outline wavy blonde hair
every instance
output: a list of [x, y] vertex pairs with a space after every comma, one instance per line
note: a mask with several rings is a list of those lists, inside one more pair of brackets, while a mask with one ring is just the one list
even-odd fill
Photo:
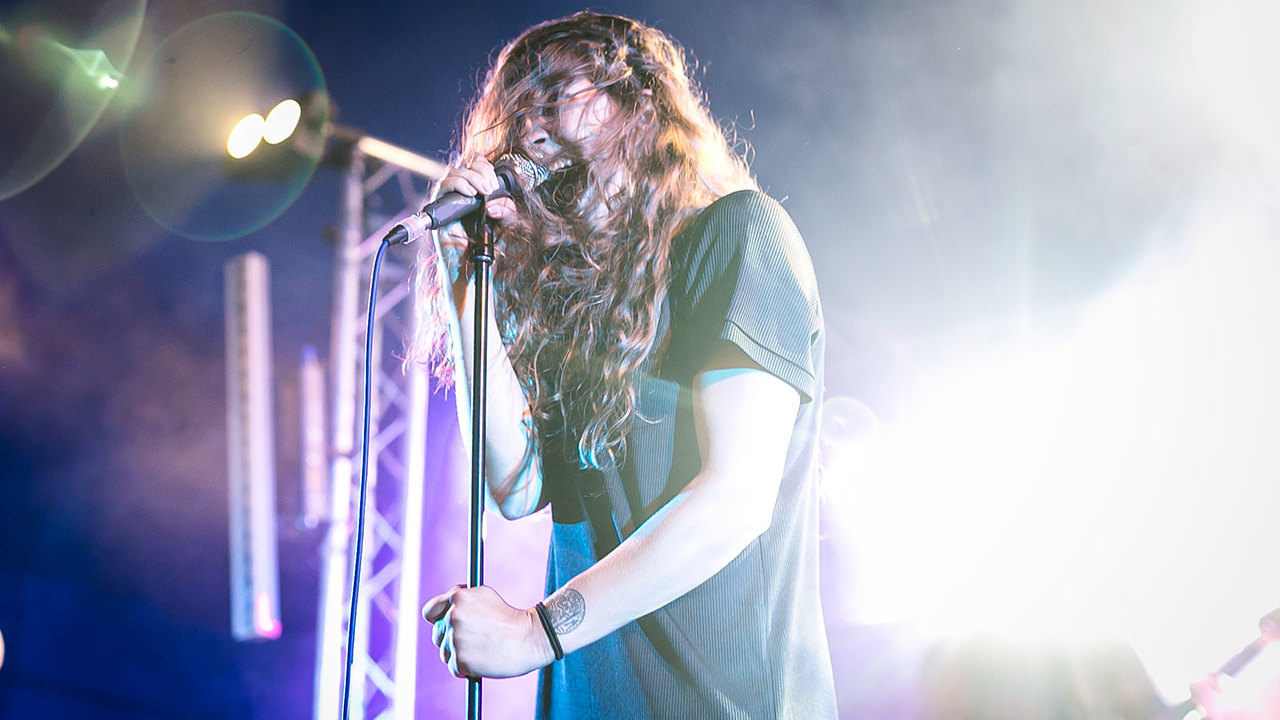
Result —
[[[757, 188], [746, 163], [711, 116], [679, 46], [657, 29], [620, 16], [583, 12], [532, 27], [501, 49], [464, 121], [459, 142], [460, 155], [493, 157], [520, 145], [527, 121], [537, 117], [554, 136], [556, 110], [571, 99], [561, 94], [568, 85], [582, 78], [609, 97], [613, 112], [601, 131], [579, 145], [557, 136], [571, 166], [519, 200], [519, 219], [494, 228], [497, 251], [494, 274], [496, 312], [507, 350], [528, 399], [534, 420], [543, 433], [565, 432], [575, 441], [582, 466], [601, 467], [625, 454], [625, 434], [637, 415], [637, 386], [640, 368], [653, 349], [668, 281], [671, 241], [695, 215], [718, 197], [740, 189]], [[448, 352], [442, 323], [424, 323], [410, 356], [447, 374]], [[432, 263], [420, 263], [419, 291], [438, 299]]]

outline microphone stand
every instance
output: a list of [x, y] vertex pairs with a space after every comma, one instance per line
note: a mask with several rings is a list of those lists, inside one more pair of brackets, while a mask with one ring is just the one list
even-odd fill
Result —
[[[488, 318], [492, 312], [490, 305], [494, 245], [487, 221], [484, 195], [479, 195], [481, 203], [477, 213], [476, 228], [471, 255], [474, 283], [474, 336], [471, 411], [471, 451], [472, 458], [469, 551], [469, 587], [477, 587], [483, 584], [483, 534], [485, 443], [486, 435]], [[481, 682], [479, 678], [468, 678], [468, 720], [481, 720]]]

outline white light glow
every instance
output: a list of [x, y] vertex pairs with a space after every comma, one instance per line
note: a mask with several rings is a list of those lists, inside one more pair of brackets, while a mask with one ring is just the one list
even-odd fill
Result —
[[1181, 7], [1181, 22], [1173, 41], [1178, 52], [1169, 54], [1174, 63], [1168, 70], [1166, 77], [1180, 80], [1185, 92], [1195, 98], [1197, 106], [1230, 144], [1248, 148], [1251, 156], [1248, 162], [1273, 163], [1280, 159], [1280, 142], [1275, 131], [1274, 121], [1280, 114], [1280, 97], [1271, 88], [1268, 70], [1280, 64], [1280, 45], [1274, 42], [1274, 28], [1280, 25], [1280, 5], [1262, 0], [1223, 3], [1215, 0], [1185, 0]]
[[255, 628], [262, 637], [275, 639], [281, 635], [281, 623], [277, 616], [270, 597], [265, 593], [260, 593], [254, 597], [254, 620]]
[[1280, 663], [1280, 653], [1276, 653], [1274, 648], [1266, 648], [1235, 676], [1213, 673], [1194, 683], [1192, 690], [1192, 696], [1199, 707], [1203, 709], [1203, 715], [1196, 716], [1225, 720], [1257, 720], [1280, 717]]
[[828, 464], [829, 510], [856, 551], [850, 564], [861, 578], [855, 611], [862, 622], [912, 621], [941, 634], [987, 633], [1022, 641], [1122, 640], [1132, 642], [1167, 700], [1185, 699], [1187, 687], [1257, 636], [1257, 619], [1280, 603], [1280, 538], [1273, 512], [1280, 504], [1280, 384], [1275, 371], [1280, 365], [1280, 247], [1254, 216], [1227, 212], [1192, 233], [1198, 239], [1176, 256], [1151, 263], [1095, 305], [1070, 337], [991, 352], [931, 378], [905, 421], [886, 424], [878, 435], [844, 447]]
[[265, 119], [261, 115], [254, 113], [245, 117], [238, 122], [229, 135], [227, 143], [227, 150], [232, 158], [241, 159], [247, 156], [255, 150], [262, 141], [266, 123]]
[[301, 108], [298, 102], [292, 99], [286, 99], [275, 106], [266, 117], [263, 138], [268, 144], [278, 144], [291, 136], [298, 124], [301, 114]]

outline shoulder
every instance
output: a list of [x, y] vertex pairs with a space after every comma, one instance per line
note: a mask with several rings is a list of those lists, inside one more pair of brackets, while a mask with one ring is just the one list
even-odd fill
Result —
[[690, 228], [695, 236], [701, 237], [722, 235], [731, 236], [780, 234], [793, 235], [799, 240], [799, 233], [789, 215], [779, 202], [766, 194], [756, 190], [743, 190], [720, 197], [700, 213]]
[[743, 191], [726, 195], [704, 209], [674, 248], [668, 298], [671, 315], [671, 335], [663, 370], [683, 382], [714, 363], [714, 354], [724, 341], [736, 346], [759, 367], [790, 384], [806, 398], [816, 397], [820, 362], [822, 328], [821, 307], [813, 264], [793, 221], [779, 203], [761, 192]]
[[691, 280], [725, 271], [728, 267], [742, 263], [765, 270], [786, 267], [806, 278], [812, 274], [811, 262], [803, 240], [791, 217], [778, 201], [760, 191], [744, 190], [723, 196], [705, 208], [677, 238], [673, 247], [673, 267]]
[[746, 189], [730, 193], [719, 198], [706, 208], [706, 212], [715, 214], [726, 213], [765, 214], [783, 210], [780, 203], [762, 191], [750, 189]]

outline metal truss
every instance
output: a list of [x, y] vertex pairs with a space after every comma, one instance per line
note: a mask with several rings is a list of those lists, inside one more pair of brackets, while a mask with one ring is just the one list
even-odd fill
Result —
[[[356, 719], [407, 720], [413, 717], [417, 669], [419, 590], [420, 583], [428, 381], [416, 366], [403, 371], [399, 352], [417, 315], [409, 283], [411, 258], [391, 250], [383, 256], [372, 342], [373, 354], [370, 453], [364, 550], [352, 672], [351, 717]], [[328, 523], [322, 548], [314, 710], [314, 720], [335, 720], [340, 717], [348, 628], [361, 451], [358, 445], [364, 401], [364, 345], [373, 260], [385, 232], [406, 207], [416, 207], [424, 195], [414, 189], [414, 181], [439, 179], [446, 169], [438, 163], [341, 127], [329, 140], [345, 167], [335, 273], [329, 376], [329, 476]], [[387, 221], [371, 220], [376, 205], [399, 193]]]

